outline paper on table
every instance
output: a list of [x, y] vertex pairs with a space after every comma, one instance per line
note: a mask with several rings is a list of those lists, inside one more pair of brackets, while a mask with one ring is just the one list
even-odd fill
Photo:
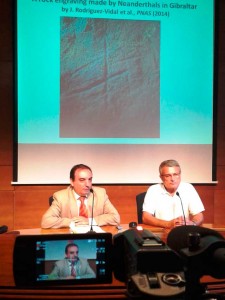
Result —
[[[86, 233], [90, 231], [90, 225], [84, 225], [76, 226], [74, 222], [71, 222], [70, 227], [71, 232], [74, 233]], [[96, 225], [93, 225], [92, 227], [94, 232], [100, 233], [105, 232], [102, 228]]]

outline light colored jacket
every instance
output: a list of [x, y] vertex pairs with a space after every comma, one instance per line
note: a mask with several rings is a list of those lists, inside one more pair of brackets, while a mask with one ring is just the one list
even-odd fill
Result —
[[[54, 279], [65, 279], [71, 275], [71, 269], [69, 268], [69, 264], [67, 260], [68, 259], [66, 259], [62, 260], [56, 261], [54, 267], [52, 271], [49, 275], [49, 279], [53, 280]], [[90, 266], [87, 260], [88, 259], [80, 258], [79, 259], [76, 268], [76, 277], [77, 279], [84, 278], [94, 278], [96, 277], [95, 273]]]
[[[44, 214], [41, 221], [41, 228], [59, 228], [68, 227], [72, 221], [76, 223], [74, 224], [80, 225], [89, 224], [88, 219], [84, 221], [84, 218], [79, 216], [78, 211], [79, 211], [76, 199], [73, 192], [73, 189], [70, 185], [68, 188], [64, 189], [53, 194], [54, 202], [53, 200], [52, 204]], [[95, 221], [98, 226], [109, 225], [116, 225], [120, 223], [120, 216], [118, 212], [109, 199], [105, 189], [100, 187], [93, 187], [93, 195], [91, 192], [88, 196], [88, 215], [90, 219], [92, 216], [92, 210], [93, 196], [94, 194], [94, 199], [93, 216]]]

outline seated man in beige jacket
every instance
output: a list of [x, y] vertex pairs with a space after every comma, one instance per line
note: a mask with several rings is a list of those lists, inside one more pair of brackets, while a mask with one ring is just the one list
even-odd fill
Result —
[[[99, 226], [108, 225], [118, 225], [120, 222], [120, 215], [109, 199], [104, 188], [96, 187], [92, 187], [92, 177], [93, 177], [91, 168], [83, 164], [72, 166], [70, 173], [70, 181], [71, 185], [67, 188], [59, 191], [53, 194], [53, 200], [52, 204], [44, 214], [41, 221], [41, 228], [58, 228], [69, 227], [73, 221], [77, 225], [89, 225], [89, 218], [92, 218], [92, 210], [93, 212], [93, 223]], [[91, 209], [94, 202], [93, 210]]]

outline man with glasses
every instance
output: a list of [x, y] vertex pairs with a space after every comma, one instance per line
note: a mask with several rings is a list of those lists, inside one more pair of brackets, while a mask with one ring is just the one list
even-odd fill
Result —
[[159, 227], [163, 227], [169, 231], [175, 226], [188, 225], [195, 225], [200, 226], [203, 222], [203, 216], [204, 206], [196, 190], [192, 184], [181, 181], [181, 169], [179, 163], [175, 160], [170, 159], [162, 162], [159, 167], [159, 175], [162, 181], [162, 183], [155, 184], [149, 187], [146, 194], [143, 205], [143, 223], [146, 224]]
[[96, 277], [95, 273], [88, 263], [87, 259], [78, 257], [79, 251], [78, 245], [73, 243], [70, 243], [66, 245], [65, 252], [65, 258], [62, 260], [56, 261], [54, 267], [52, 271], [49, 275], [49, 279], [51, 280], [66, 279], [75, 279], [90, 278], [94, 278]]

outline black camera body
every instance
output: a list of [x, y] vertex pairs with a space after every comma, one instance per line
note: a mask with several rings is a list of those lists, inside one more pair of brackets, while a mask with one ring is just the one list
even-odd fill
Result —
[[114, 257], [114, 275], [119, 280], [127, 283], [128, 291], [130, 297], [134, 296], [137, 297], [137, 294], [150, 296], [173, 297], [184, 294], [185, 290], [185, 284], [182, 259], [172, 250], [157, 236], [147, 230], [130, 229], [118, 234], [113, 237]]

